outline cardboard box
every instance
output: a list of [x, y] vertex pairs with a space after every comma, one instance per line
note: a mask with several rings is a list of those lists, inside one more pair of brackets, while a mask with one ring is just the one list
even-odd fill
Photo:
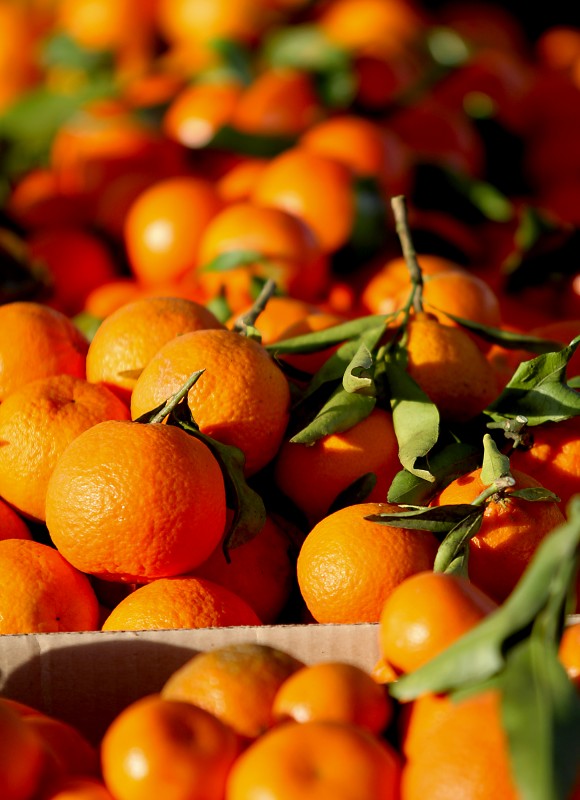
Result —
[[97, 632], [0, 635], [0, 695], [21, 701], [75, 725], [92, 741], [97, 743], [108, 725], [119, 711], [137, 698], [160, 690], [169, 675], [197, 652], [209, 650], [231, 642], [258, 642], [278, 647], [308, 663], [332, 660], [347, 661], [371, 670], [379, 658], [377, 624], [343, 625], [307, 624], [266, 626], [131, 632]]

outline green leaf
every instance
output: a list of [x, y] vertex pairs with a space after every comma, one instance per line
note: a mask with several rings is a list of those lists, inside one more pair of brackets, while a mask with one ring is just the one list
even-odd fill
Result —
[[445, 692], [470, 686], [489, 679], [494, 676], [504, 667], [506, 643], [525, 632], [548, 601], [559, 571], [574, 565], [580, 544], [580, 494], [573, 498], [568, 507], [568, 521], [557, 527], [541, 542], [518, 584], [502, 605], [445, 650], [419, 669], [402, 677], [390, 687], [391, 694], [399, 700], [410, 700], [426, 692]]
[[376, 398], [358, 393], [348, 392], [340, 385], [324, 405], [313, 420], [304, 428], [290, 439], [291, 442], [303, 444], [312, 444], [322, 437], [348, 430], [368, 416], [375, 407]]
[[451, 572], [468, 577], [469, 541], [477, 534], [480, 529], [484, 513], [484, 506], [472, 507], [472, 513], [464, 517], [446, 536], [439, 546], [436, 556], [433, 569], [437, 572]]
[[260, 251], [254, 250], [232, 250], [220, 254], [199, 269], [204, 272], [226, 272], [241, 267], [247, 266], [252, 264], [264, 262], [267, 258]]
[[522, 800], [559, 800], [569, 797], [577, 777], [580, 760], [580, 698], [575, 688], [558, 659], [557, 646], [532, 632], [531, 636], [514, 647], [507, 656], [505, 668], [500, 678], [502, 723], [508, 739], [510, 757], [515, 780]]
[[102, 322], [101, 318], [95, 316], [89, 312], [83, 311], [74, 316], [72, 320], [75, 325], [85, 336], [89, 342], [92, 340], [97, 330], [100, 326]]
[[389, 388], [394, 427], [399, 447], [399, 459], [406, 470], [416, 476], [433, 483], [435, 479], [429, 470], [417, 467], [417, 460], [428, 454], [437, 442], [439, 434], [439, 413], [437, 408], [407, 372], [390, 359], [384, 361]]
[[551, 501], [556, 502], [560, 502], [560, 498], [553, 492], [543, 487], [527, 487], [529, 488], [517, 489], [510, 491], [510, 497], [518, 497], [526, 500], [532, 502], [540, 501], [541, 502]]
[[454, 479], [479, 467], [481, 463], [481, 449], [467, 443], [453, 442], [428, 457], [428, 465], [430, 474], [434, 477], [435, 481], [429, 481], [412, 474], [406, 470], [402, 470], [395, 476], [388, 493], [388, 502], [400, 504], [425, 505], [442, 489]]
[[271, 66], [278, 67], [290, 67], [317, 73], [342, 72], [350, 66], [350, 58], [348, 53], [329, 39], [318, 25], [305, 23], [275, 29], [265, 37], [262, 46], [261, 55], [264, 61]]
[[358, 318], [321, 330], [286, 339], [266, 345], [266, 349], [274, 355], [291, 353], [298, 354], [315, 352], [340, 343], [357, 338], [363, 334], [370, 332], [371, 340], [385, 333], [385, 327], [389, 317], [385, 315], [370, 315]]
[[383, 194], [380, 190], [376, 180], [369, 178], [359, 178], [354, 181], [355, 215], [350, 238], [350, 244], [354, 251], [369, 255], [376, 253], [384, 244], [387, 238], [389, 229], [388, 225], [389, 215]]
[[103, 72], [113, 73], [114, 67], [114, 55], [111, 51], [90, 49], [84, 48], [68, 35], [64, 33], [56, 33], [48, 38], [44, 44], [40, 56], [41, 62], [44, 67], [63, 67], [75, 69], [83, 72], [88, 75]]
[[438, 534], [446, 534], [467, 518], [477, 514], [481, 515], [483, 509], [475, 507], [470, 504], [455, 504], [449, 505], [417, 508], [393, 512], [386, 512], [368, 516], [366, 519], [376, 522], [396, 527], [421, 530], [428, 530]]
[[510, 475], [510, 464], [509, 457], [500, 452], [495, 442], [490, 434], [485, 434], [483, 438], [484, 454], [481, 475], [482, 482], [485, 486], [489, 486], [493, 484], [499, 479]]
[[254, 71], [252, 65], [252, 59], [249, 51], [238, 41], [232, 39], [220, 38], [212, 38], [209, 43], [211, 47], [218, 55], [222, 63], [230, 72], [234, 76], [242, 82], [246, 86], [250, 85], [254, 77]]
[[566, 366], [580, 343], [580, 335], [567, 346], [556, 352], [547, 353], [520, 364], [500, 396], [483, 412], [495, 418], [524, 416], [531, 427], [547, 421], [560, 421], [580, 414], [580, 393], [570, 387], [566, 381]]
[[511, 201], [494, 186], [484, 181], [472, 178], [465, 173], [453, 172], [449, 171], [449, 179], [459, 192], [465, 196], [476, 209], [482, 213], [484, 217], [495, 222], [508, 222], [514, 217], [514, 207]]
[[373, 376], [373, 369], [374, 363], [372, 355], [365, 343], [362, 341], [355, 355], [345, 371], [343, 378], [343, 387], [347, 392], [354, 393], [358, 393], [373, 397], [376, 397], [376, 389]]
[[260, 158], [270, 158], [276, 156], [296, 144], [295, 136], [252, 133], [239, 130], [229, 125], [224, 125], [219, 128], [211, 139], [203, 144], [203, 148], [220, 149], [244, 155]]

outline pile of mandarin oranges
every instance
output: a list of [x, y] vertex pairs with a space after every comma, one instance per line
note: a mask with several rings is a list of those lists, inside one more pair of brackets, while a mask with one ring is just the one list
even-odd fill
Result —
[[369, 672], [346, 661], [304, 661], [265, 644], [230, 644], [190, 657], [156, 692], [127, 704], [98, 737], [22, 702], [0, 695], [0, 796], [6, 800], [281, 800], [300, 797], [353, 800], [578, 800], [580, 793], [580, 221], [580, 27], [553, 24], [532, 37], [515, 14], [494, 4], [467, 2], [431, 7], [405, 0], [0, 0], [0, 647], [6, 634], [376, 623], [380, 659]]

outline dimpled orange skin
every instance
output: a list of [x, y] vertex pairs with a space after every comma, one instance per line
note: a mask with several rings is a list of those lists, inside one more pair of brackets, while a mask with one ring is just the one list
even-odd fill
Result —
[[134, 388], [131, 400], [131, 411], [133, 420], [156, 407], [180, 388], [195, 370], [206, 370], [188, 393], [189, 406], [200, 431], [225, 444], [237, 446], [244, 454], [246, 476], [255, 473], [273, 459], [281, 442], [289, 417], [290, 391], [287, 379], [262, 345], [246, 336], [227, 330], [207, 330], [188, 333], [174, 339], [161, 348], [145, 367]]
[[0, 542], [0, 634], [44, 633], [48, 632], [94, 630], [98, 629], [98, 605], [96, 596], [87, 577], [72, 566], [52, 547], [32, 540], [12, 539]]
[[178, 428], [162, 424], [141, 424], [128, 421], [106, 421], [87, 430], [73, 441], [59, 459], [47, 488], [46, 523], [54, 544], [70, 562], [83, 571], [109, 580], [143, 582], [149, 579], [180, 574], [194, 568], [209, 555], [223, 535], [226, 517], [225, 490], [221, 469], [206, 445]]

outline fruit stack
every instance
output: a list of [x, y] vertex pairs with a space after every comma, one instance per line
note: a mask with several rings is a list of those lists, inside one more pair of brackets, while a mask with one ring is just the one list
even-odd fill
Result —
[[[0, 683], [0, 795], [7, 800], [243, 800], [329, 794], [338, 800], [473, 798], [568, 800], [580, 798], [580, 350], [580, 27], [554, 23], [531, 35], [513, 12], [487, 3], [429, 5], [402, 0], [0, 0], [0, 663], [9, 664], [14, 635], [71, 634], [74, 648], [92, 631], [104, 645], [130, 633], [223, 629], [225, 640], [168, 673], [152, 693], [125, 701], [101, 736], [10, 694], [10, 679]], [[303, 660], [292, 646], [292, 628], [370, 625], [381, 657], [367, 668], [311, 650]], [[287, 649], [255, 641], [271, 626], [288, 626]], [[252, 632], [253, 642], [227, 642], [227, 630]]]

